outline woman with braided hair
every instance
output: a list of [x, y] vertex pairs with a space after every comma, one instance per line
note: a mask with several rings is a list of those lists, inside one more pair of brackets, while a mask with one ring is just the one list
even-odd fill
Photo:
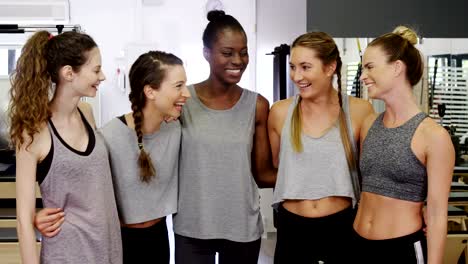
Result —
[[[342, 64], [338, 49], [333, 39], [325, 32], [311, 32], [300, 36], [292, 43], [290, 61], [290, 75], [299, 90], [298, 95], [275, 103], [270, 111], [268, 123], [270, 141], [273, 154], [273, 162], [278, 169], [278, 173], [272, 206], [278, 211], [277, 231], [277, 241], [274, 259], [275, 263], [339, 263], [348, 263], [341, 257], [346, 257], [346, 253], [335, 253], [336, 240], [341, 245], [346, 245], [350, 238], [354, 216], [353, 207], [359, 197], [359, 182], [356, 171], [357, 150], [355, 146], [358, 141], [360, 128], [365, 117], [373, 112], [371, 105], [366, 101], [349, 96], [341, 90], [341, 68]], [[338, 91], [333, 88], [334, 75], [337, 75]], [[348, 248], [344, 246], [339, 250]]]
[[124, 263], [169, 263], [169, 248], [168, 231], [166, 225], [166, 216], [171, 215], [177, 211], [178, 180], [178, 166], [181, 131], [180, 121], [165, 123], [164, 118], [178, 118], [181, 114], [183, 105], [190, 96], [186, 86], [186, 74], [181, 60], [173, 54], [157, 51], [151, 51], [141, 55], [132, 65], [129, 73], [130, 89], [129, 97], [131, 104], [132, 112], [113, 119], [101, 129], [109, 150], [114, 185], [121, 224]]

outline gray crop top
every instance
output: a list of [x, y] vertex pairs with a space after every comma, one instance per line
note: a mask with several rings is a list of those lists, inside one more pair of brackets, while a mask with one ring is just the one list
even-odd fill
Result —
[[[352, 173], [349, 169], [346, 157], [346, 153], [340, 135], [339, 123], [337, 121], [330, 130], [320, 137], [316, 138], [310, 136], [302, 132], [301, 138], [304, 149], [301, 153], [294, 152], [291, 142], [291, 122], [294, 109], [298, 103], [300, 95], [296, 95], [289, 107], [287, 117], [282, 128], [280, 145], [278, 175], [274, 191], [273, 202], [273, 207], [277, 210], [279, 203], [285, 200], [297, 199], [302, 200], [313, 200], [333, 196], [351, 197], [354, 205], [356, 202], [356, 194], [353, 185]], [[343, 96], [343, 109], [346, 116], [349, 116], [348, 96]]]
[[146, 152], [150, 155], [152, 162], [156, 169], [156, 176], [149, 182], [141, 182], [139, 175], [138, 159], [140, 152], [135, 131], [122, 122], [120, 118], [114, 118], [101, 129], [108, 149], [115, 194], [120, 219], [126, 224], [135, 224], [163, 217], [177, 212], [179, 154], [181, 134], [181, 127], [179, 121], [167, 123], [162, 122], [159, 130], [151, 134], [143, 134], [143, 142]]
[[394, 128], [386, 128], [383, 124], [383, 119], [384, 113], [380, 114], [371, 127], [363, 143], [360, 165], [362, 180], [362, 192], [369, 192], [398, 199], [416, 202], [421, 202], [425, 200], [427, 195], [427, 176], [426, 167], [420, 162], [411, 149], [411, 141], [416, 130], [419, 125], [426, 117], [426, 113], [420, 112], [413, 117], [401, 126]]

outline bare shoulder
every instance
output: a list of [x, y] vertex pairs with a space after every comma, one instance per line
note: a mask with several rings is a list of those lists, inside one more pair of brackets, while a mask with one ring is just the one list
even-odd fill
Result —
[[374, 112], [370, 114], [364, 118], [363, 123], [363, 127], [366, 127], [368, 129], [374, 122], [378, 117], [379, 115], [379, 113], [376, 113]]
[[374, 110], [371, 104], [366, 100], [360, 98], [352, 97], [354, 96], [349, 96], [349, 100], [350, 110], [353, 116], [355, 115], [361, 117], [359, 118], [364, 119], [369, 116], [369, 115], [374, 113]]
[[365, 100], [361, 98], [359, 98], [352, 96], [348, 96], [351, 107], [360, 108], [372, 108], [372, 106], [369, 101]]
[[267, 99], [263, 96], [260, 94], [259, 93], [257, 97], [256, 106], [257, 110], [262, 109], [262, 110], [269, 109], [269, 103]]
[[35, 157], [39, 161], [43, 160], [49, 151], [51, 146], [51, 135], [46, 123], [42, 123], [40, 127], [39, 131], [34, 134], [33, 138], [24, 131], [22, 135], [23, 139], [23, 143], [21, 146], [17, 146], [17, 155], [20, 153], [26, 153]]
[[293, 103], [294, 97], [290, 97], [290, 98], [285, 99], [275, 102], [272, 106], [270, 112], [273, 113], [280, 115], [284, 114], [285, 116], [287, 112], [290, 105]]
[[93, 109], [91, 105], [88, 103], [81, 101], [78, 104], [78, 108], [81, 110], [84, 115], [86, 119], [95, 130], [96, 126], [96, 125], [93, 113]]
[[432, 118], [428, 117], [423, 120], [420, 125], [420, 130], [425, 140], [429, 146], [442, 146], [448, 144], [452, 144], [450, 135], [446, 129], [435, 122]]
[[270, 110], [269, 123], [270, 126], [274, 128], [278, 131], [281, 131], [282, 128], [287, 115], [288, 110], [291, 104], [293, 103], [294, 97], [291, 97], [286, 99], [275, 102], [272, 106]]

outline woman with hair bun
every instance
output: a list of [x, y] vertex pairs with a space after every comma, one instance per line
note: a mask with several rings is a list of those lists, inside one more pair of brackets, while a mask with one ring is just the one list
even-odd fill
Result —
[[[419, 108], [412, 94], [412, 89], [420, 80], [423, 73], [423, 64], [421, 54], [415, 46], [418, 36], [410, 29], [400, 25], [394, 32], [385, 34], [373, 40], [366, 49], [363, 59], [363, 71], [361, 79], [368, 88], [369, 97], [385, 101], [386, 109], [384, 113], [372, 115], [366, 119], [361, 131], [361, 147], [360, 166], [362, 178], [362, 191], [359, 208], [354, 222], [353, 249], [354, 258], [352, 263], [442, 263], [447, 230], [448, 197], [454, 164], [454, 149], [449, 135], [446, 130], [427, 117]], [[427, 239], [423, 231], [423, 207], [427, 200]]]
[[219, 264], [231, 263], [256, 264], [258, 260], [261, 236], [263, 232], [262, 220], [260, 210], [258, 186], [274, 186], [275, 172], [272, 166], [267, 130], [267, 122], [269, 107], [268, 102], [262, 95], [237, 86], [249, 62], [246, 33], [239, 22], [233, 17], [218, 10], [208, 12], [209, 22], [203, 34], [203, 54], [210, 66], [210, 75], [206, 80], [188, 87], [192, 97], [185, 106], [181, 117], [182, 131], [179, 178], [179, 202], [178, 213], [174, 215], [175, 249], [176, 263], [215, 263], [215, 254], [219, 253]]

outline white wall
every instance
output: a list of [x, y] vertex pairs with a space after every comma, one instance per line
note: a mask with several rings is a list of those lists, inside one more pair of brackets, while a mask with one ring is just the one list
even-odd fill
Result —
[[135, 6], [134, 1], [122, 0], [115, 0], [111, 1], [105, 0], [100, 1], [86, 0], [70, 0], [70, 5], [71, 23], [81, 25], [83, 30], [94, 38], [100, 48], [103, 61], [103, 71], [108, 79], [100, 85], [98, 97], [90, 102], [93, 103], [96, 119], [99, 125], [117, 114], [129, 111], [128, 100], [125, 95], [114, 89], [112, 80], [115, 73], [115, 59], [123, 48], [125, 43], [129, 42], [135, 38], [134, 26]]

